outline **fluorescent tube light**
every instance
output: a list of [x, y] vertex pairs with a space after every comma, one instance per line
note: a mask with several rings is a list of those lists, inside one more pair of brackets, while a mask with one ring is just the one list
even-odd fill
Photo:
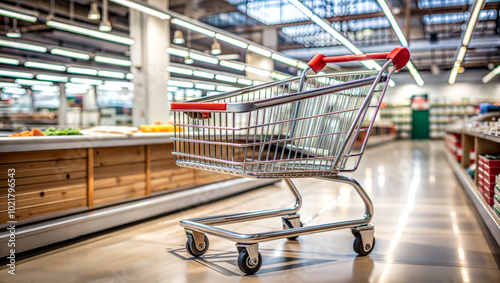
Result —
[[94, 30], [73, 25], [67, 24], [60, 22], [49, 20], [46, 24], [50, 27], [61, 30], [89, 36], [100, 39], [117, 43], [127, 45], [131, 45], [135, 43], [133, 39], [126, 37], [98, 31]]
[[71, 83], [66, 83], [65, 86], [66, 89], [73, 88], [75, 88], [89, 90], [91, 86], [88, 84]]
[[30, 61], [26, 61], [24, 64], [25, 67], [34, 68], [44, 69], [58, 71], [66, 71], [66, 67], [64, 65], [60, 65], [54, 64], [45, 63]]
[[469, 43], [471, 37], [478, 18], [480, 12], [483, 5], [484, 0], [477, 0], [474, 7], [473, 12], [469, 20], [465, 33], [463, 40], [463, 45], [467, 46]]
[[49, 75], [45, 74], [40, 74], [35, 77], [39, 80], [43, 80], [57, 82], [66, 82], [68, 81], [68, 77], [64, 76]]
[[217, 75], [216, 74], [215, 79], [218, 80], [229, 82], [236, 83], [237, 79], [237, 78], [230, 76], [221, 75]]
[[168, 66], [167, 69], [170, 73], [177, 73], [187, 75], [193, 75], [193, 71], [191, 69], [179, 68], [181, 67]]
[[34, 16], [28, 15], [21, 13], [16, 12], [3, 9], [0, 8], [0, 15], [4, 16], [18, 19], [29, 22], [36, 22], [37, 20], [38, 19]]
[[215, 36], [215, 32], [212, 31], [198, 26], [182, 20], [175, 18], [171, 20], [171, 23], [181, 26], [194, 31], [200, 33], [204, 34], [210, 37], [214, 37]]
[[169, 54], [181, 57], [185, 57], [189, 55], [189, 52], [185, 50], [178, 49], [170, 47], [166, 49]]
[[90, 55], [86, 53], [76, 52], [58, 48], [52, 48], [50, 51], [51, 54], [62, 56], [79, 59], [84, 60], [88, 60], [90, 59]]
[[4, 82], [0, 82], [0, 88], [5, 87], [17, 87], [17, 88], [21, 87], [21, 85], [14, 83]]
[[171, 17], [171, 16], [154, 8], [145, 5], [141, 3], [133, 2], [135, 1], [123, 0], [110, 0], [110, 1], [132, 9], [137, 10], [146, 14], [159, 18], [163, 20], [172, 18]]
[[237, 60], [241, 57], [240, 56], [239, 54], [226, 54], [222, 55], [218, 55], [217, 58], [220, 60]]
[[127, 73], [126, 75], [126, 79], [131, 80], [135, 77], [134, 76], [132, 73]]
[[289, 79], [291, 77], [289, 76], [288, 76], [274, 72], [272, 72], [271, 75], [271, 77], [276, 79], [281, 80]]
[[406, 65], [410, 73], [413, 77], [418, 86], [423, 86], [424, 84], [424, 82], [422, 78], [417, 70], [411, 61], [408, 61], [408, 62]]
[[98, 76], [107, 77], [122, 79], [126, 78], [125, 77], [125, 73], [121, 72], [112, 71], [100, 70], [98, 72]]
[[306, 63], [299, 62], [297, 65], [298, 68], [305, 70], [308, 66]]
[[170, 92], [177, 92], [179, 89], [176, 87], [170, 86], [166, 88], [168, 89], [167, 90]]
[[32, 73], [15, 71], [4, 69], [0, 69], [0, 76], [20, 78], [32, 79], [34, 76]]
[[237, 82], [240, 84], [248, 85], [252, 85], [253, 82], [251, 80], [239, 78]]
[[11, 58], [1, 57], [0, 58], [0, 63], [3, 64], [15, 65], [19, 65], [19, 60]]
[[38, 85], [35, 85], [31, 86], [31, 88], [33, 91], [50, 92], [55, 92], [59, 91], [59, 87], [55, 86]]
[[210, 90], [215, 90], [216, 88], [216, 86], [211, 84], [197, 83], [195, 84], [195, 88], [199, 89]]
[[102, 80], [92, 79], [78, 78], [72, 77], [74, 78], [70, 78], [70, 82], [80, 84], [98, 85], [100, 85], [104, 82]]
[[285, 57], [276, 53], [273, 53], [271, 57], [273, 59], [292, 66], [297, 66], [297, 62], [298, 63], [296, 60]]
[[248, 45], [248, 50], [261, 55], [267, 57], [271, 57], [272, 53], [272, 52], [269, 51], [253, 45]]
[[253, 81], [253, 85], [258, 85], [266, 83], [267, 82], [259, 81]]
[[218, 39], [226, 42], [244, 49], [247, 48], [248, 44], [239, 40], [234, 39], [225, 35], [218, 33], [214, 36]]
[[190, 52], [189, 56], [193, 59], [196, 60], [206, 62], [212, 64], [218, 64], [218, 59], [211, 57], [203, 55], [198, 54], [196, 53]]
[[94, 69], [77, 67], [68, 67], [67, 70], [68, 73], [71, 73], [89, 75], [95, 76], [98, 74], [98, 70]]
[[215, 75], [212, 73], [205, 72], [199, 71], [194, 71], [193, 74], [195, 76], [211, 79], [213, 79]]
[[457, 61], [463, 62], [463, 61], [466, 51], [467, 48], [464, 46], [462, 46], [459, 51], [457, 58]]
[[384, 13], [388, 19], [399, 40], [404, 47], [408, 47], [408, 43], [403, 32], [395, 18], [393, 14], [386, 1], [387, 0], [377, 0], [377, 1], [381, 7]]
[[231, 91], [238, 90], [239, 88], [227, 86], [217, 86], [217, 90], [220, 91], [228, 92]]
[[168, 80], [167, 83], [170, 86], [174, 86], [188, 88], [193, 88], [193, 83], [191, 82], [182, 81], [172, 80]]
[[15, 83], [22, 85], [28, 85], [30, 86], [37, 85], [52, 86], [53, 84], [52, 82], [48, 81], [40, 81], [34, 80], [20, 79], [16, 79]]
[[245, 69], [245, 65], [231, 62], [229, 61], [222, 61], [221, 59], [220, 64], [220, 65], [226, 67], [242, 71]]
[[256, 68], [248, 66], [245, 69], [245, 71], [255, 74], [265, 77], [269, 77], [271, 74], [271, 72], [269, 71]]
[[130, 60], [120, 59], [98, 55], [94, 57], [95, 62], [110, 64], [123, 66], [127, 66], [128, 67], [132, 65], [132, 63]]
[[490, 72], [485, 76], [482, 79], [483, 83], [487, 83], [497, 75], [500, 74], [500, 65], [497, 66], [497, 67]]
[[0, 46], [8, 47], [13, 48], [20, 49], [37, 52], [44, 53], [47, 51], [47, 48], [43, 46], [25, 43], [17, 42], [10, 40], [6, 40], [0, 39]]
[[26, 94], [26, 89], [22, 88], [20, 88], [4, 87], [2, 90], [3, 93], [10, 94], [18, 94], [22, 95]]
[[451, 72], [450, 74], [449, 81], [448, 81], [450, 85], [453, 85], [455, 83], [457, 76], [459, 67], [454, 67]]

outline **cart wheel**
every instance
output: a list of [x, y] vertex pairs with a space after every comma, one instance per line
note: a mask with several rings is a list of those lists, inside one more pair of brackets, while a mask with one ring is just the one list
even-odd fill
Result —
[[[366, 243], [366, 244], [362, 242], [362, 239], [360, 234], [356, 235], [355, 240], [353, 246], [354, 251], [360, 255], [361, 256], [365, 256], [371, 253], [372, 252], [376, 242], [375, 239], [375, 237], [373, 237], [373, 242], [372, 244]], [[362, 247], [366, 245], [370, 245], [369, 248], [368, 246], [368, 251], [365, 251]]]
[[209, 247], [209, 243], [208, 239], [206, 235], [204, 235], [204, 240], [205, 246], [203, 250], [199, 250], [195, 245], [195, 243], [194, 239], [192, 235], [188, 234], [187, 237], [188, 239], [186, 243], [186, 249], [189, 254], [193, 256], [197, 257], [201, 256], [206, 253]]
[[257, 272], [260, 268], [262, 264], [262, 258], [260, 253], [258, 253], [258, 259], [256, 263], [252, 262], [246, 249], [244, 249], [239, 253], [238, 260], [238, 265], [241, 271], [247, 274], [247, 275], [251, 275]]
[[[283, 221], [287, 223], [286, 224], [284, 223], [283, 225], [283, 229], [285, 230], [290, 228], [288, 227], [293, 227], [291, 223], [286, 219], [283, 219]], [[298, 240], [296, 239], [300, 236], [295, 236], [293, 237], [289, 237], [286, 239], [291, 240]], [[301, 222], [300, 221], [300, 226], [298, 227], [303, 227], [303, 223]], [[293, 228], [298, 228], [296, 227], [295, 227]]]

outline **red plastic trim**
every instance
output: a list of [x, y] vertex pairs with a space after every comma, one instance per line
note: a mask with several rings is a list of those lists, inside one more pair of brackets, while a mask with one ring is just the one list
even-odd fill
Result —
[[404, 67], [410, 59], [410, 53], [408, 49], [403, 47], [397, 47], [392, 51], [388, 54], [387, 59], [391, 59], [393, 60], [393, 64], [398, 70]]
[[171, 109], [176, 110], [208, 110], [221, 111], [225, 111], [227, 107], [227, 103], [171, 103]]

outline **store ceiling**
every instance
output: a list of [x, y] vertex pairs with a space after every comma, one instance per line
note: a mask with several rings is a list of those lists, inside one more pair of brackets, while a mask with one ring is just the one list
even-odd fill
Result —
[[[301, 60], [308, 61], [316, 52], [330, 55], [349, 54], [349, 51], [316, 25], [306, 19], [302, 13], [289, 4], [287, 0], [169, 0], [169, 9], [257, 42], [264, 30], [276, 30], [279, 36], [277, 50]], [[389, 3], [409, 41], [412, 54], [412, 61], [419, 71], [431, 74], [448, 73], [452, 66], [458, 50], [461, 34], [468, 20], [470, 6], [475, 0], [390, 0]], [[387, 51], [401, 45], [376, 0], [335, 0], [317, 1], [307, 0], [304, 2], [311, 10], [329, 21], [364, 52], [378, 52]], [[499, 14], [500, 0], [489, 0], [485, 5], [481, 13], [468, 50], [462, 65], [466, 70], [473, 69], [480, 72], [472, 72], [478, 81], [494, 66], [500, 65], [500, 19]], [[75, 48], [92, 53], [101, 53], [125, 58], [129, 56], [129, 46], [98, 40], [90, 40], [86, 37], [55, 30], [40, 22], [34, 23], [17, 21], [23, 35], [21, 39], [46, 44]], [[48, 15], [53, 2], [55, 17], [96, 27], [100, 22], [89, 20], [87, 16], [91, 0], [6, 0], [1, 3], [39, 12], [43, 15]], [[128, 35], [128, 8], [109, 2], [110, 20], [115, 34]], [[190, 43], [192, 48], [202, 51], [210, 50], [212, 39], [193, 32]], [[0, 37], [12, 26], [12, 21], [0, 16]], [[245, 51], [226, 44], [223, 48], [227, 52], [237, 54], [243, 59]], [[32, 56], [29, 52], [9, 51], [5, 48], [0, 48], [0, 52], [13, 52], [20, 56]], [[359, 64], [341, 64], [345, 69], [362, 68]], [[50, 60], [50, 55], [46, 54], [44, 59]], [[493, 80], [500, 81], [500, 75]], [[287, 71], [284, 67], [278, 70]], [[405, 25], [410, 22], [409, 29]]]

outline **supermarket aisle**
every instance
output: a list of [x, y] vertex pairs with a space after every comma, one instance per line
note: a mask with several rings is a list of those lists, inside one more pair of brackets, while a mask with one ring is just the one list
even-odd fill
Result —
[[[292, 201], [283, 183], [259, 189], [219, 202], [167, 216], [92, 238], [18, 262], [18, 274], [14, 281], [75, 282], [295, 282], [483, 282], [500, 282], [500, 272], [488, 246], [473, 211], [442, 153], [442, 142], [416, 142], [404, 141], [391, 143], [368, 150], [358, 171], [354, 175], [372, 196], [375, 208], [376, 246], [372, 254], [366, 257], [356, 257], [352, 249], [353, 238], [349, 230], [303, 236], [297, 241], [280, 240], [260, 244], [264, 264], [259, 273], [253, 276], [242, 276], [236, 264], [237, 253], [232, 242], [210, 237], [210, 249], [204, 258], [191, 259], [185, 250], [185, 234], [178, 224], [179, 219], [245, 210], [288, 206]], [[304, 179], [296, 182], [303, 196], [302, 220], [311, 224], [362, 216], [363, 208], [354, 191], [345, 186], [324, 181]], [[268, 219], [249, 224], [232, 224], [225, 227], [244, 232], [255, 232], [281, 228], [280, 219]], [[6, 271], [1, 269], [0, 282], [5, 278]]]

